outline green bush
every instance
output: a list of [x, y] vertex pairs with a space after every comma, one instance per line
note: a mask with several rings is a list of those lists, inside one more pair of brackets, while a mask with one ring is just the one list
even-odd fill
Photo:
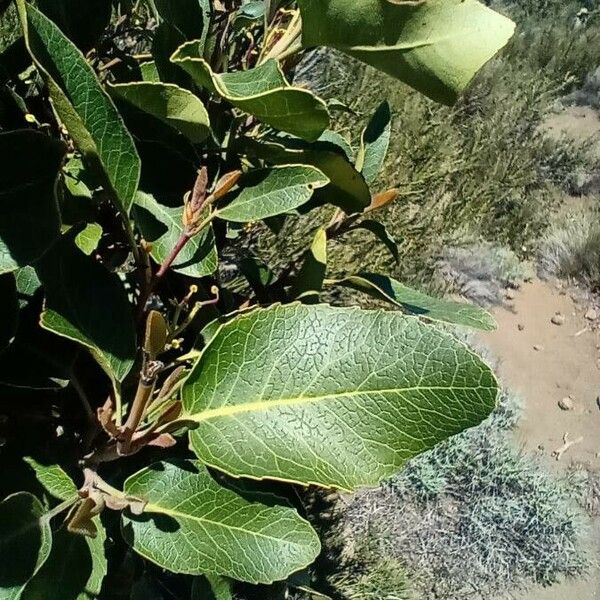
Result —
[[[432, 322], [492, 330], [495, 320], [480, 307], [433, 298], [386, 275], [349, 271], [327, 279], [328, 243], [365, 230], [395, 258], [398, 246], [376, 215], [398, 197], [394, 189], [382, 195], [373, 186], [387, 155], [391, 128], [390, 106], [382, 99], [365, 125], [354, 151], [332, 127], [332, 105], [303, 87], [290, 83], [286, 75], [309, 47], [333, 47], [402, 80], [438, 102], [455, 103], [479, 69], [511, 39], [515, 23], [474, 0], [445, 0], [425, 5], [374, 0], [311, 0], [258, 2], [178, 0], [15, 0], [22, 37], [1, 54], [0, 170], [0, 396], [3, 431], [0, 490], [0, 597], [14, 599], [147, 598], [157, 586], [184, 597], [231, 599], [236, 591], [251, 597], [285, 598], [295, 590], [310, 591], [310, 569], [322, 547], [298, 488], [312, 486], [350, 490], [375, 485], [400, 470], [410, 458], [485, 419], [495, 406], [499, 387], [490, 368], [454, 336]], [[277, 275], [242, 245], [242, 233], [259, 223], [276, 231], [289, 217], [330, 212]], [[395, 310], [368, 310], [324, 304], [321, 295], [343, 288], [363, 290]], [[367, 576], [356, 580], [358, 593], [376, 595], [381, 585]], [[247, 253], [232, 277], [229, 258], [238, 246]]]
[[482, 425], [450, 440], [412, 461], [407, 468], [376, 491], [360, 493], [340, 505], [339, 523], [333, 536], [360, 565], [364, 546], [369, 548], [368, 561], [377, 565], [376, 556], [385, 564], [392, 559], [402, 564], [421, 597], [451, 599], [486, 597], [536, 583], [549, 584], [564, 576], [578, 576], [585, 572], [591, 562], [586, 553], [586, 518], [578, 506], [581, 485], [574, 485], [576, 478], [559, 479], [545, 470], [539, 462], [525, 455], [514, 446], [512, 429], [518, 420], [519, 411], [514, 399], [505, 393], [498, 410]]

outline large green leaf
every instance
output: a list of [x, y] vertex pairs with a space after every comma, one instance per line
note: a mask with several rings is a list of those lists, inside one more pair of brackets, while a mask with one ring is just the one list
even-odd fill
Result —
[[[151, 195], [139, 192], [136, 197], [133, 213], [136, 222], [145, 240], [151, 243], [151, 256], [158, 264], [162, 264], [169, 255], [183, 232], [182, 216], [184, 207], [173, 208], [162, 205], [155, 200]], [[197, 235], [190, 239], [178, 256], [172, 268], [175, 271], [188, 276], [198, 278], [210, 275], [216, 271], [218, 264], [218, 259], [212, 227], [209, 226]]]
[[47, 559], [51, 551], [52, 543], [51, 531], [49, 521], [44, 518], [44, 509], [39, 500], [25, 491], [12, 495], [0, 502], [0, 600], [18, 600], [25, 585], [39, 570]]
[[202, 465], [189, 461], [173, 463], [159, 463], [143, 470], [130, 477], [124, 484], [125, 493], [148, 501], [142, 515], [124, 514], [122, 528], [125, 539], [142, 556], [171, 571], [197, 575], [206, 573], [226, 576], [253, 583], [267, 583], [281, 579], [311, 563], [319, 553], [320, 545], [316, 532], [293, 509], [281, 506], [269, 506], [251, 501], [217, 483]]
[[56, 183], [61, 165], [66, 152], [65, 145], [41, 133], [29, 130], [0, 133], [0, 154], [3, 164], [0, 174], [0, 274], [12, 271], [39, 258], [60, 235], [60, 220], [55, 192]]
[[228, 221], [241, 222], [255, 221], [292, 211], [310, 200], [315, 190], [328, 184], [329, 180], [319, 169], [306, 165], [288, 165], [284, 166], [253, 171], [246, 179], [246, 184], [230, 203], [217, 210], [218, 217]]
[[294, 304], [255, 310], [239, 316], [222, 326], [202, 353], [182, 389], [184, 412], [182, 419], [197, 426], [190, 434], [191, 447], [202, 461], [235, 476], [278, 479], [348, 489], [374, 484], [397, 471], [408, 459], [452, 435], [481, 422], [494, 408], [498, 386], [490, 369], [454, 337], [401, 313]]
[[489, 331], [493, 331], [496, 327], [495, 321], [490, 313], [475, 305], [446, 300], [433, 297], [412, 288], [406, 286], [390, 277], [369, 273], [361, 273], [360, 275], [350, 276], [335, 283], [363, 292], [375, 297], [392, 303], [409, 313], [427, 318], [434, 321], [439, 321]]
[[54, 23], [24, 0], [16, 0], [29, 51], [46, 80], [55, 109], [87, 162], [92, 166], [105, 185], [114, 191], [119, 208], [127, 212], [131, 207], [140, 176], [140, 161], [133, 141], [111, 99], [102, 88], [92, 69], [78, 49], [71, 43]]
[[329, 115], [326, 103], [307, 90], [291, 86], [285, 78], [277, 61], [271, 60], [251, 70], [219, 74], [215, 74], [208, 63], [201, 56], [198, 42], [189, 42], [180, 47], [170, 59], [189, 73], [197, 84], [222, 97], [239, 109], [256, 117], [263, 122], [275, 128], [308, 140], [316, 140], [329, 125]]
[[446, 103], [453, 103], [480, 68], [504, 46], [513, 34], [514, 23], [475, 0], [421, 0], [412, 2], [401, 0], [299, 0], [303, 23], [303, 44], [308, 47], [323, 45], [336, 48], [401, 80], [434, 99]]
[[99, 518], [95, 518], [99, 534], [94, 538], [85, 537], [71, 533], [65, 528], [59, 529], [54, 535], [51, 553], [42, 567], [26, 586], [20, 600], [89, 600], [97, 597], [101, 589], [103, 579], [107, 572], [107, 561], [105, 556], [104, 545], [106, 538], [105, 530], [99, 523]]
[[55, 464], [47, 465], [42, 464], [31, 458], [24, 458], [28, 465], [34, 470], [36, 478], [40, 484], [49, 495], [59, 500], [64, 501], [73, 499], [78, 497], [78, 490], [69, 476], [65, 473], [61, 467]]
[[37, 266], [37, 272], [44, 286], [46, 297], [45, 309], [40, 319], [43, 327], [59, 335], [77, 342], [88, 348], [107, 374], [115, 381], [122, 381], [132, 367], [136, 352], [136, 341], [134, 321], [126, 293], [119, 278], [94, 259], [83, 254], [75, 245], [73, 239], [74, 232], [70, 231], [49, 250]]
[[208, 114], [202, 102], [191, 92], [174, 84], [155, 82], [133, 82], [113, 85], [108, 88], [111, 94], [126, 101], [136, 107], [155, 116], [179, 131], [194, 143], [202, 142], [210, 133], [210, 122]]

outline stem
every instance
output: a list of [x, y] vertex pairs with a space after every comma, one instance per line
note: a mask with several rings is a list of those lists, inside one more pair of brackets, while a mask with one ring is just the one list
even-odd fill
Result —
[[60, 504], [50, 511], [43, 515], [42, 519], [49, 521], [56, 516], [71, 506], [80, 499], [78, 496], [73, 498], [65, 501]]
[[180, 253], [191, 238], [190, 234], [184, 231], [181, 235], [168, 257], [165, 260], [156, 274], [154, 280], [154, 284], [162, 278], [174, 263]]

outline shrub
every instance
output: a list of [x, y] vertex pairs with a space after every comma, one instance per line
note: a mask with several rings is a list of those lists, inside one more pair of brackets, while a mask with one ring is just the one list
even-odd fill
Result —
[[598, 289], [600, 285], [600, 224], [598, 220], [598, 208], [591, 202], [586, 206], [585, 204], [575, 208], [567, 206], [554, 218], [551, 227], [540, 242], [538, 261], [542, 275], [546, 276], [563, 277], [581, 282], [593, 289]]
[[[0, 283], [3, 319], [0, 324], [2, 415], [5, 424], [0, 505], [0, 596], [12, 598], [148, 597], [156, 583], [191, 598], [232, 598], [233, 587], [251, 597], [285, 597], [291, 589], [310, 588], [309, 567], [321, 552], [296, 488], [310, 485], [350, 490], [374, 484], [398, 471], [411, 457], [482, 421], [496, 405], [497, 383], [489, 367], [457, 339], [430, 321], [490, 330], [495, 326], [490, 314], [475, 306], [438, 300], [379, 273], [348, 272], [326, 279], [328, 242], [364, 229], [396, 259], [396, 244], [376, 215], [399, 194], [374, 186], [389, 146], [392, 113], [384, 101], [366, 122], [355, 151], [331, 127], [330, 105], [307, 89], [290, 84], [286, 76], [306, 47], [332, 46], [403, 80], [438, 102], [455, 103], [474, 75], [511, 37], [514, 23], [473, 0], [450, 0], [428, 5], [370, 0], [301, 0], [294, 2], [67, 0], [15, 0], [23, 39], [4, 51], [0, 150], [4, 163], [0, 178]], [[321, 209], [330, 214], [277, 275], [248, 252], [239, 270], [245, 281], [228, 275], [228, 258], [241, 234], [257, 221], [277, 231], [289, 216]], [[360, 289], [397, 309], [370, 311], [320, 303], [323, 289]], [[356, 581], [361, 594], [381, 584], [367, 577]]]
[[417, 587], [422, 597], [439, 598], [492, 597], [496, 594], [534, 583], [550, 584], [562, 576], [575, 576], [585, 571], [590, 562], [585, 550], [586, 520], [577, 505], [580, 486], [573, 486], [573, 478], [559, 480], [536, 461], [514, 448], [511, 431], [518, 418], [518, 410], [511, 395], [503, 394], [499, 409], [483, 424], [442, 444], [412, 461], [406, 469], [376, 490], [360, 493], [340, 506], [339, 525], [333, 539], [349, 547], [354, 560], [361, 561], [361, 550], [365, 545], [371, 548], [370, 561], [375, 562], [374, 555], [384, 562], [394, 560], [405, 566], [409, 578]]

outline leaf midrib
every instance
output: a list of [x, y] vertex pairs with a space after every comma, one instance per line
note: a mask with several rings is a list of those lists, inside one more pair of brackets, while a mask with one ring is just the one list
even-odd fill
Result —
[[286, 407], [325, 401], [332, 399], [345, 398], [350, 398], [367, 394], [402, 394], [417, 391], [458, 391], [495, 390], [494, 386], [419, 386], [400, 388], [372, 389], [337, 392], [316, 396], [303, 396], [273, 400], [260, 400], [242, 404], [228, 405], [189, 415], [182, 415], [181, 420], [190, 420], [199, 423], [213, 419], [252, 412], [259, 412], [281, 407]]
[[263, 538], [279, 543], [284, 543], [289, 545], [302, 547], [302, 544], [287, 540], [280, 537], [275, 537], [259, 532], [253, 531], [232, 525], [198, 516], [164, 507], [154, 503], [149, 503], [145, 505], [144, 512], [164, 514], [176, 518], [193, 520], [203, 524], [207, 524], [233, 531], [238, 531], [251, 536]]

